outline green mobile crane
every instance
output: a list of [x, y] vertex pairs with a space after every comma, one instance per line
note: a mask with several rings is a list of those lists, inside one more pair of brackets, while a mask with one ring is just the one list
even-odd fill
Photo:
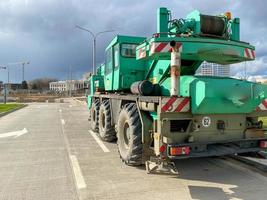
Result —
[[111, 42], [106, 49], [105, 63], [99, 67], [96, 74], [90, 77], [90, 90], [87, 99], [92, 130], [99, 133], [100, 138], [105, 141], [112, 141], [117, 140], [118, 149], [122, 161], [129, 165], [135, 165], [146, 164], [148, 171], [168, 168], [174, 171], [172, 160], [195, 157], [218, 156], [250, 152], [257, 152], [267, 148], [267, 139], [259, 116], [267, 116], [267, 85], [227, 77], [197, 76], [195, 72], [204, 61], [225, 65], [255, 60], [255, 47], [246, 42], [240, 41], [240, 18], [233, 18], [229, 12], [215, 16], [205, 15], [195, 10], [183, 19], [172, 19], [170, 11], [166, 8], [159, 8], [157, 15], [157, 32], [150, 38], [117, 35]]

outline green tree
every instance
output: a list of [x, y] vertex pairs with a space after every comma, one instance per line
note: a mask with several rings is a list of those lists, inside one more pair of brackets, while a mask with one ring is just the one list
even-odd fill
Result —
[[23, 80], [25, 81], [22, 81], [22, 85], [21, 88], [24, 89], [28, 89], [28, 85], [27, 81]]
[[32, 88], [33, 90], [37, 90], [38, 88], [37, 84], [33, 83]]

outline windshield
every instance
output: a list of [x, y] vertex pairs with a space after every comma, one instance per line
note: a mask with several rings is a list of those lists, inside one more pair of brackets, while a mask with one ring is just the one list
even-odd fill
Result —
[[122, 44], [121, 47], [121, 55], [124, 57], [136, 57], [136, 50], [137, 44]]

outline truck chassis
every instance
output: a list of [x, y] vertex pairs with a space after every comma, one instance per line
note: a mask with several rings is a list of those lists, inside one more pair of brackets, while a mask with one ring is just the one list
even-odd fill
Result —
[[[232, 155], [240, 153], [253, 152], [258, 152], [263, 150], [265, 142], [264, 131], [257, 129], [248, 129], [239, 134], [233, 133], [239, 137], [226, 140], [222, 139], [227, 133], [227, 127], [220, 127], [219, 120], [217, 120], [217, 126], [209, 136], [203, 138], [199, 137], [195, 142], [194, 135], [198, 129], [205, 129], [204, 125], [196, 125], [196, 119], [201, 116], [194, 116], [189, 110], [186, 112], [170, 112], [164, 113], [161, 109], [164, 97], [160, 96], [140, 96], [128, 94], [103, 94], [99, 93], [94, 95], [91, 110], [90, 109], [91, 117], [92, 129], [97, 132], [102, 140], [111, 142], [117, 140], [118, 148], [121, 160], [128, 165], [137, 165], [146, 164], [147, 172], [156, 171], [178, 173], [172, 161], [176, 159], [181, 159], [197, 157], [203, 157]], [[155, 113], [159, 118], [153, 118], [150, 113]], [[206, 140], [210, 137], [218, 138], [220, 139]], [[210, 115], [212, 122], [214, 116]], [[199, 134], [205, 134], [201, 130]], [[203, 119], [207, 116], [203, 115]], [[177, 137], [174, 135], [180, 135]]]

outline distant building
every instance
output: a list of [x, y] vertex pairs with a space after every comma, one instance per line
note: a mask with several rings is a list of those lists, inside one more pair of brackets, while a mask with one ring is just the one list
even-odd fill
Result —
[[49, 88], [51, 91], [55, 91], [62, 92], [67, 91], [67, 86], [66, 81], [59, 81], [55, 82], [50, 82], [49, 84]]
[[82, 79], [84, 82], [84, 87], [86, 90], [89, 86], [89, 84], [88, 80], [92, 75], [92, 73], [90, 72], [86, 72], [88, 73], [84, 73], [82, 77]]
[[9, 89], [14, 91], [20, 89], [21, 89], [22, 85], [21, 83], [8, 83], [10, 84], [6, 83], [3, 85], [8, 87], [6, 88], [10, 88]]
[[197, 75], [213, 76], [217, 76], [228, 77], [230, 76], [230, 65], [222, 65], [214, 63], [204, 62], [203, 62], [201, 66], [199, 68], [197, 72]]
[[69, 91], [74, 91], [83, 90], [84, 88], [84, 81], [78, 80], [65, 80], [67, 81], [63, 81], [51, 82], [49, 84], [49, 89], [52, 91], [62, 92]]

